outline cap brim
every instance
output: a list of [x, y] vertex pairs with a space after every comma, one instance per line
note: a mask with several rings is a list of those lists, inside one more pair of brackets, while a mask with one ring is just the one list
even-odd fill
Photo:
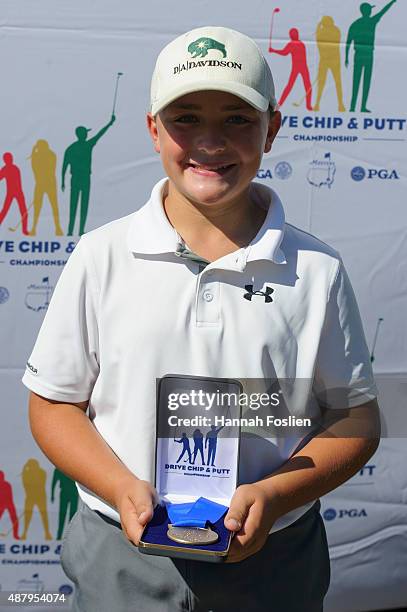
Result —
[[151, 105], [151, 112], [153, 117], [171, 103], [180, 97], [187, 94], [206, 90], [211, 91], [221, 91], [233, 94], [242, 99], [255, 108], [260, 111], [266, 111], [271, 103], [272, 107], [276, 104], [275, 100], [266, 98], [247, 85], [235, 82], [205, 80], [192, 83], [186, 83], [182, 86], [171, 91], [165, 96]]

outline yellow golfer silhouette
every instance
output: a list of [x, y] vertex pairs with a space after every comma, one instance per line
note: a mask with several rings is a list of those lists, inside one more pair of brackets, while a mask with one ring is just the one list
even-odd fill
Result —
[[34, 195], [33, 199], [34, 215], [33, 226], [30, 235], [35, 236], [40, 213], [42, 208], [44, 196], [46, 194], [51, 205], [54, 220], [56, 237], [64, 234], [60, 224], [57, 196], [56, 171], [56, 155], [50, 148], [46, 140], [41, 139], [36, 142], [33, 148], [31, 156], [31, 163], [35, 181]]
[[318, 24], [316, 32], [316, 40], [320, 58], [319, 63], [317, 79], [317, 99], [314, 107], [314, 111], [318, 111], [320, 107], [320, 102], [327, 78], [328, 70], [331, 71], [335, 82], [338, 105], [338, 111], [343, 112], [346, 110], [343, 102], [343, 95], [341, 75], [340, 48], [341, 33], [331, 16], [324, 16]]
[[22, 473], [22, 480], [26, 495], [24, 509], [24, 531], [20, 539], [25, 540], [32, 517], [34, 506], [37, 506], [40, 514], [44, 529], [44, 538], [48, 540], [52, 539], [52, 535], [49, 530], [47, 510], [46, 485], [46, 471], [41, 468], [37, 460], [33, 459], [29, 459], [25, 464]]

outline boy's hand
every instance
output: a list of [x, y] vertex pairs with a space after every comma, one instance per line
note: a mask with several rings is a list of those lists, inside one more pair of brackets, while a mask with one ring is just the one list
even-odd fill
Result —
[[128, 539], [136, 545], [138, 545], [145, 525], [153, 518], [154, 507], [158, 504], [158, 496], [156, 490], [149, 482], [137, 479], [135, 477], [118, 487], [115, 500], [117, 509], [120, 515], [120, 519], [123, 530]]
[[242, 485], [238, 487], [232, 499], [229, 510], [224, 520], [225, 527], [231, 531], [235, 532], [226, 561], [229, 562], [238, 562], [243, 560], [260, 550], [266, 542], [270, 530], [275, 521], [278, 517], [273, 501], [258, 482], [257, 484]]

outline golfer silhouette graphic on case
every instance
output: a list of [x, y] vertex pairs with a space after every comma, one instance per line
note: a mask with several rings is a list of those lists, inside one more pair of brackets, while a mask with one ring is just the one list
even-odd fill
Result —
[[215, 425], [212, 425], [210, 431], [206, 434], [205, 441], [205, 449], [208, 448], [207, 465], [215, 466], [214, 465], [216, 455], [217, 445], [217, 440], [219, 432], [223, 429], [223, 425], [217, 429]]
[[196, 429], [193, 433], [194, 448], [193, 453], [192, 464], [194, 464], [196, 460], [198, 453], [200, 454], [201, 460], [202, 465], [205, 465], [204, 457], [203, 438], [203, 434], [200, 429]]
[[181, 453], [176, 462], [177, 463], [179, 463], [186, 452], [188, 455], [188, 460], [190, 464], [191, 462], [191, 457], [190, 442], [185, 432], [183, 432], [181, 438], [179, 439], [175, 439], [174, 437], [174, 442], [181, 443], [183, 446]]

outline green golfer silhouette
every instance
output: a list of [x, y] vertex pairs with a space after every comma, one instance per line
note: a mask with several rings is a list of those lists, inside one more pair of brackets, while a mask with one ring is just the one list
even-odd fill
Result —
[[71, 176], [70, 209], [70, 213], [68, 235], [72, 237], [79, 200], [81, 198], [79, 236], [85, 232], [85, 225], [87, 216], [89, 200], [92, 154], [93, 148], [100, 139], [114, 122], [117, 117], [113, 114], [109, 123], [102, 128], [93, 138], [87, 139], [89, 129], [82, 126], [77, 127], [75, 132], [78, 139], [65, 150], [62, 171], [62, 182], [61, 187], [63, 192], [65, 189], [65, 176], [68, 166], [70, 166]]
[[59, 483], [59, 514], [57, 540], [62, 539], [66, 517], [69, 511], [68, 522], [70, 522], [77, 509], [78, 503], [78, 494], [75, 482], [68, 477], [62, 472], [55, 467], [51, 489], [51, 502], [53, 503], [55, 499], [55, 488]]
[[354, 113], [361, 79], [363, 72], [363, 87], [361, 108], [361, 112], [372, 112], [367, 108], [367, 104], [372, 74], [376, 26], [384, 14], [385, 14], [397, 0], [392, 0], [380, 11], [372, 16], [371, 13], [374, 6], [364, 1], [360, 6], [361, 17], [353, 22], [349, 29], [346, 44], [346, 53], [345, 66], [348, 67], [349, 51], [352, 41], [354, 45], [354, 61], [352, 97], [350, 111]]

